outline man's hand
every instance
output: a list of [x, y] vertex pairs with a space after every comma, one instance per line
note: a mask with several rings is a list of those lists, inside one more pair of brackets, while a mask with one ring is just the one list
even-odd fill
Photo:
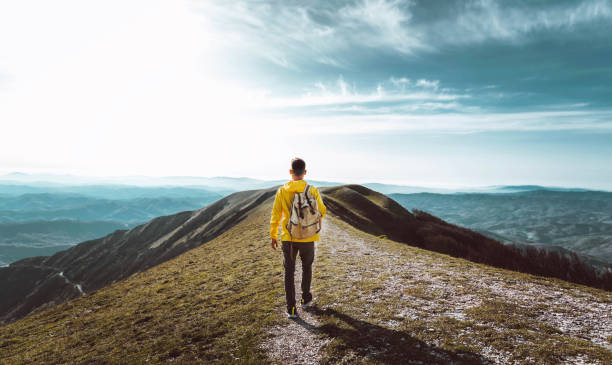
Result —
[[272, 238], [271, 241], [271, 245], [272, 249], [276, 250], [278, 246], [278, 242], [277, 239]]

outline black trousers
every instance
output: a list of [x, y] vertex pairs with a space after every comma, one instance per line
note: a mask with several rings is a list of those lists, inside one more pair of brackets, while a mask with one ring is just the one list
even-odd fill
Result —
[[285, 272], [284, 280], [287, 305], [287, 310], [296, 305], [294, 276], [295, 270], [295, 262], [298, 252], [302, 263], [302, 282], [301, 280], [302, 298], [306, 301], [312, 300], [312, 296], [310, 289], [312, 277], [312, 264], [314, 260], [314, 242], [302, 242], [282, 241], [283, 261]]

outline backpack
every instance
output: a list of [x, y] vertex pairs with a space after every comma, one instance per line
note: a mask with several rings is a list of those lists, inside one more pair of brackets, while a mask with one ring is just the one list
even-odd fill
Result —
[[290, 211], [290, 216], [286, 227], [292, 238], [302, 239], [314, 236], [316, 234], [321, 230], [321, 214], [318, 208], [317, 201], [309, 192], [310, 185], [307, 184], [303, 192], [301, 193], [296, 192], [294, 195]]

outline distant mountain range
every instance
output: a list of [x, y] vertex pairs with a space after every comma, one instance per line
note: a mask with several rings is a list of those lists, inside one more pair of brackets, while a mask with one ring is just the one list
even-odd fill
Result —
[[[125, 199], [106, 199], [74, 194], [56, 193], [24, 194], [16, 196], [0, 197], [0, 222], [20, 222], [38, 220], [72, 219], [84, 221], [95, 220], [114, 221], [126, 223], [141, 222], [148, 220], [154, 217], [184, 210], [191, 210], [219, 199], [221, 195], [202, 190], [198, 195], [179, 197], [148, 197]], [[168, 194], [173, 195], [171, 189]]]
[[119, 229], [128, 229], [136, 225], [135, 223], [129, 224], [113, 221], [82, 221], [67, 219], [59, 219], [46, 221], [32, 221], [8, 223], [0, 223], [0, 266], [5, 266], [12, 262], [28, 257], [49, 255], [68, 248], [80, 242], [100, 237]]
[[408, 209], [419, 209], [440, 217], [449, 222], [467, 227], [500, 241], [569, 250], [590, 256], [593, 260], [612, 264], [612, 193], [592, 191], [570, 191], [532, 190], [508, 186], [509, 190], [522, 190], [524, 191], [505, 194], [437, 194], [424, 193], [414, 194], [389, 194], [392, 198]]
[[[74, 175], [30, 174], [16, 172], [0, 176], [0, 266], [27, 257], [50, 254], [82, 241], [99, 237], [119, 229], [128, 229], [156, 217], [200, 208], [236, 191], [267, 188], [282, 184], [288, 180], [260, 180], [251, 178], [170, 176], [166, 177], [148, 177], [140, 176], [108, 178], [79, 177]], [[592, 193], [593, 200], [608, 197], [610, 193], [590, 191], [576, 188], [545, 187], [537, 185], [495, 186], [478, 188], [448, 189], [375, 183], [365, 183], [366, 187], [391, 196], [409, 209], [416, 208], [429, 212], [451, 222], [472, 228], [492, 238], [502, 241], [569, 249], [595, 258], [593, 262], [611, 262], [611, 242], [606, 215], [597, 205], [584, 206], [583, 210], [573, 215], [562, 216], [542, 207], [557, 207], [562, 211], [569, 208], [560, 203], [575, 193]], [[540, 192], [537, 206], [530, 209], [531, 215], [521, 215], [525, 208], [536, 201], [528, 198], [520, 202], [521, 208], [511, 204], [518, 195], [544, 190], [557, 193], [543, 196]], [[338, 182], [307, 180], [318, 187], [341, 186]], [[485, 205], [475, 210], [474, 204], [479, 201]], [[590, 225], [588, 229], [582, 229], [583, 224]], [[516, 214], [508, 214], [514, 210]]]
[[[103, 186], [111, 186], [110, 194], [113, 194], [112, 187], [119, 188], [136, 187], [140, 189], [147, 187], [172, 188], [182, 187], [189, 188], [201, 188], [224, 195], [234, 192], [252, 189], [260, 189], [281, 184], [289, 179], [264, 180], [245, 177], [220, 177], [176, 176], [155, 177], [145, 176], [89, 177], [65, 174], [31, 174], [19, 172], [8, 173], [0, 176], [0, 195], [7, 188], [1, 185], [24, 185], [42, 187], [42, 191], [25, 191], [21, 192], [41, 192], [54, 186], [63, 192], [75, 192], [89, 195], [93, 191]], [[360, 184], [385, 194], [398, 193], [417, 193], [421, 192], [442, 193], [501, 193], [538, 190], [569, 191], [586, 191], [590, 189], [545, 186], [535, 185], [505, 185], [457, 188], [441, 188], [380, 183], [376, 182], [368, 182]], [[340, 182], [306, 179], [316, 186], [333, 186], [344, 185], [351, 182], [346, 181]], [[114, 199], [114, 195], [96, 196]]]
[[24, 194], [54, 194], [77, 195], [103, 199], [119, 200], [145, 198], [188, 198], [207, 199], [211, 197], [219, 197], [224, 194], [236, 191], [232, 189], [217, 189], [214, 187], [209, 187], [201, 186], [197, 187], [181, 186], [141, 186], [121, 184], [110, 184], [62, 185], [45, 182], [31, 183], [15, 182], [11, 182], [4, 180], [0, 180], [0, 197], [7, 197], [16, 196]]
[[200, 188], [174, 187], [141, 187], [120, 185], [42, 186], [0, 184], [0, 266], [6, 265], [13, 261], [27, 257], [51, 254], [82, 241], [100, 237], [119, 229], [127, 229], [156, 217], [199, 208], [220, 199], [222, 194]]
[[[113, 199], [122, 198], [161, 196], [167, 197], [192, 196], [201, 189], [219, 194], [226, 195], [238, 191], [253, 189], [260, 189], [281, 184], [288, 180], [261, 180], [245, 177], [211, 177], [177, 176], [156, 177], [140, 176], [106, 177], [87, 177], [72, 175], [40, 174], [14, 173], [0, 175], [0, 194], [6, 193], [19, 194], [29, 192], [68, 192]], [[328, 186], [338, 185], [342, 183], [313, 180], [311, 182], [319, 186]]]

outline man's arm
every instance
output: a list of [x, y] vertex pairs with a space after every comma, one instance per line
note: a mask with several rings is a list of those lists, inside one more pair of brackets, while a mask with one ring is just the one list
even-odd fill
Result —
[[275, 200], [271, 211], [270, 228], [271, 245], [273, 249], [276, 249], [278, 236], [278, 227], [279, 227], [282, 214], [281, 201], [281, 190], [280, 186], [276, 193]]
[[323, 218], [326, 214], [326, 207], [324, 204], [318, 189], [314, 188], [315, 192], [316, 192], [315, 197], [317, 201], [317, 205], [319, 210], [320, 211], [322, 216], [320, 217]]

